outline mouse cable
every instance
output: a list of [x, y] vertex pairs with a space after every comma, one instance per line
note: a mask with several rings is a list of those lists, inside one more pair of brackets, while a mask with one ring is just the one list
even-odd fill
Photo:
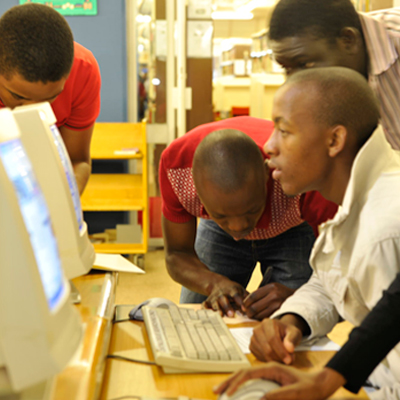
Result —
[[112, 323], [115, 324], [122, 322], [133, 321], [129, 318], [125, 319], [123, 319], [113, 320]]
[[139, 360], [126, 357], [118, 355], [112, 354], [108, 354], [106, 358], [115, 359], [119, 360], [132, 362], [145, 364], [150, 365], [157, 365], [156, 363], [151, 361]]

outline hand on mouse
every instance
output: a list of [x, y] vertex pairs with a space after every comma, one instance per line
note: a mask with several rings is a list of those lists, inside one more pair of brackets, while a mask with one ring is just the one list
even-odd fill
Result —
[[296, 291], [287, 287], [279, 283], [274, 282], [261, 287], [250, 294], [244, 299], [242, 307], [243, 312], [250, 318], [261, 320], [270, 316], [274, 312], [279, 309], [282, 303]]
[[234, 317], [236, 310], [241, 310], [243, 300], [249, 293], [239, 284], [225, 277], [218, 275], [217, 279], [214, 279], [211, 287], [211, 291], [207, 299], [203, 303], [204, 308], [212, 309], [216, 311], [220, 311], [221, 315], [226, 315], [229, 317]]
[[254, 328], [251, 340], [250, 347], [251, 352], [261, 361], [278, 361], [287, 364], [291, 364], [294, 360], [294, 349], [300, 342], [304, 333], [306, 333], [308, 326], [303, 319], [295, 315], [287, 314], [280, 319], [265, 319], [258, 325]]
[[271, 361], [267, 366], [255, 367], [240, 371], [234, 374], [214, 389], [215, 394], [225, 393], [229, 396], [233, 394], [243, 383], [251, 379], [265, 379], [272, 380], [283, 386], [266, 394], [263, 398], [265, 400], [321, 400], [325, 399], [346, 383], [344, 377], [332, 369], [326, 368], [317, 372], [310, 373], [301, 371], [289, 366], [285, 366]]

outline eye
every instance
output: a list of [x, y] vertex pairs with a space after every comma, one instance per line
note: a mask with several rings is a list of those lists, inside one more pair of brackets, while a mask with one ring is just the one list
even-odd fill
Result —
[[288, 135], [288, 132], [282, 129], [282, 128], [278, 128], [277, 127], [278, 131], [282, 137], [284, 137]]
[[257, 210], [253, 210], [248, 213], [250, 215], [257, 215], [260, 211], [259, 207]]
[[309, 61], [305, 61], [301, 62], [298, 62], [297, 66], [299, 70], [300, 69], [304, 69], [311, 68], [315, 67], [315, 62]]
[[19, 96], [18, 94], [12, 93], [12, 96], [17, 100], [24, 100], [24, 97]]

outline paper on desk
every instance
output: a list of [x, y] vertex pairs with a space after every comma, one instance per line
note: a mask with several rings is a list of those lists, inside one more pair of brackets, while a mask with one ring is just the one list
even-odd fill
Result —
[[[340, 346], [333, 342], [327, 337], [324, 337], [319, 339], [313, 340], [309, 342], [305, 342], [296, 347], [295, 351], [336, 351], [340, 349]], [[243, 353], [246, 354], [250, 353], [249, 346], [251, 337], [253, 332], [253, 328], [252, 327], [248, 328], [231, 328], [230, 330], [233, 336], [234, 337]]]
[[128, 272], [135, 273], [144, 274], [145, 272], [134, 264], [128, 260], [124, 257], [118, 254], [106, 254], [96, 253], [96, 256], [93, 268], [113, 271]]
[[231, 325], [240, 324], [244, 322], [258, 322], [257, 320], [247, 317], [246, 315], [239, 311], [236, 311], [234, 317], [230, 317], [224, 316], [223, 319], [226, 324]]

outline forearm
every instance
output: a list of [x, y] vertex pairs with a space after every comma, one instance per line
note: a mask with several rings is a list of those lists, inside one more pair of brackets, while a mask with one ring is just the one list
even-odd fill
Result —
[[201, 294], [207, 296], [211, 293], [213, 285], [219, 281], [228, 279], [223, 276], [210, 271], [205, 264], [200, 261], [195, 253], [176, 252], [169, 252], [166, 256], [166, 263], [169, 274], [173, 280], [179, 283], [188, 289]]
[[86, 186], [90, 176], [91, 172], [91, 163], [86, 161], [81, 161], [83, 162], [77, 162], [73, 163], [73, 167], [75, 176], [80, 196], [83, 192]]
[[315, 380], [316, 384], [313, 390], [319, 392], [321, 397], [318, 398], [327, 398], [333, 394], [341, 387], [346, 383], [346, 381], [343, 376], [336, 371], [332, 369], [326, 367], [315, 375]]

